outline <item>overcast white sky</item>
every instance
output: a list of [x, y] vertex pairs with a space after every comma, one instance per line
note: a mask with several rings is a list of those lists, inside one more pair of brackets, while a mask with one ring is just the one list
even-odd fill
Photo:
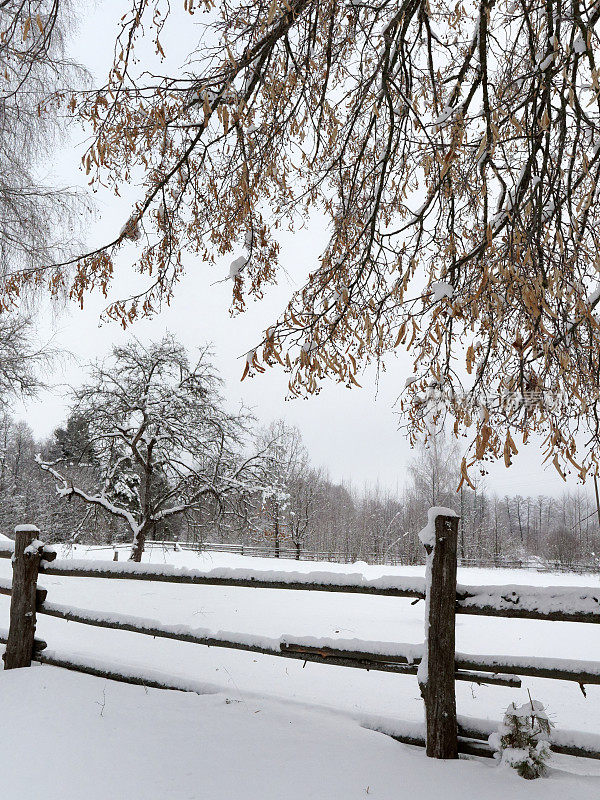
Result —
[[[348, 389], [342, 385], [328, 384], [317, 397], [287, 401], [287, 376], [278, 368], [240, 384], [244, 353], [261, 338], [261, 333], [282, 309], [293, 288], [319, 257], [326, 233], [322, 221], [316, 218], [308, 230], [281, 235], [283, 265], [287, 273], [261, 303], [252, 303], [244, 315], [232, 319], [228, 312], [231, 288], [230, 282], [214, 283], [227, 274], [230, 258], [215, 268], [191, 256], [186, 261], [187, 275], [177, 289], [174, 303], [151, 321], [140, 321], [124, 333], [115, 322], [100, 325], [99, 316], [107, 301], [100, 297], [90, 296], [83, 310], [71, 305], [55, 319], [47, 306], [40, 313], [40, 336], [69, 351], [73, 356], [57, 364], [48, 380], [53, 388], [34, 401], [16, 407], [15, 415], [26, 420], [38, 436], [47, 436], [66, 416], [67, 402], [66, 384], [77, 384], [83, 379], [85, 362], [106, 355], [112, 345], [134, 335], [142, 340], [160, 338], [167, 329], [178, 337], [191, 351], [208, 341], [213, 343], [216, 364], [226, 382], [227, 395], [233, 405], [244, 401], [265, 424], [280, 416], [300, 429], [314, 464], [328, 470], [332, 479], [351, 481], [359, 488], [379, 483], [381, 487], [395, 491], [406, 479], [407, 464], [414, 457], [392, 407], [411, 369], [405, 354], [389, 360], [377, 386], [375, 370], [370, 369], [361, 377], [362, 389]], [[90, 9], [82, 18], [72, 47], [73, 55], [98, 76], [104, 75], [110, 62], [117, 21], [124, 8], [120, 0], [108, 0], [96, 4], [84, 3]], [[551, 467], [543, 469], [538, 447], [534, 441], [517, 456], [510, 470], [496, 464], [485, 481], [488, 489], [500, 494], [562, 493], [566, 486]], [[113, 239], [128, 215], [136, 188], [131, 186], [131, 193], [120, 202], [113, 197], [96, 195], [97, 214], [84, 222], [91, 243]], [[79, 170], [84, 133], [75, 133], [71, 141], [57, 155], [55, 163], [49, 166], [48, 178], [85, 186], [85, 176]], [[181, 14], [179, 25], [162, 44], [183, 55], [187, 52], [186, 43], [194, 33], [194, 18]], [[132, 251], [123, 250], [114, 289], [116, 297], [125, 295], [131, 282], [127, 270]], [[172, 6], [178, 10], [184, 4], [177, 1]], [[573, 479], [568, 488], [577, 487]]]

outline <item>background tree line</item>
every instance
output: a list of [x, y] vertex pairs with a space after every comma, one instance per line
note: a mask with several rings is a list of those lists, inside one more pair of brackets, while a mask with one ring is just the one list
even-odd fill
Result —
[[[248, 494], [239, 513], [219, 514], [210, 496], [190, 513], [155, 526], [149, 538], [196, 543], [214, 542], [267, 546], [274, 555], [313, 555], [350, 561], [416, 564], [423, 560], [422, 550], [417, 536], [430, 505], [448, 505], [460, 512], [459, 557], [475, 563], [501, 563], [506, 560], [553, 562], [563, 566], [600, 563], [600, 535], [595, 497], [583, 488], [556, 496], [495, 495], [482, 485], [456, 493], [456, 467], [451, 449], [439, 438], [427, 448], [421, 448], [409, 468], [405, 486], [396, 492], [375, 486], [360, 490], [351, 484], [334, 482], [323, 470], [313, 467], [299, 430], [279, 421], [256, 433], [260, 441], [277, 442], [269, 452], [272, 485]], [[131, 541], [131, 534], [124, 522], [100, 507], [90, 507], [76, 497], [62, 498], [52, 477], [41, 472], [34, 458], [41, 452], [46, 458], [71, 457], [70, 475], [90, 492], [99, 481], [99, 464], [79, 457], [86, 450], [88, 433], [84, 420], [75, 413], [47, 440], [37, 440], [28, 425], [4, 412], [0, 417], [0, 530], [10, 534], [14, 525], [27, 520], [35, 521], [50, 541], [94, 544]]]

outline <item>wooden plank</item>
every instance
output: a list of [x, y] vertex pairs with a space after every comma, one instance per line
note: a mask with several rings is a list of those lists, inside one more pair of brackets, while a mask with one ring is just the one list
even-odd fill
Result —
[[456, 613], [461, 614], [489, 616], [493, 617], [516, 618], [537, 620], [600, 624], [600, 609], [596, 612], [571, 612], [567, 610], [545, 612], [515, 607], [501, 609], [487, 604], [469, 605], [463, 605], [459, 599], [456, 605]]
[[500, 673], [488, 673], [480, 671], [456, 669], [454, 676], [455, 680], [483, 685], [492, 685], [505, 686], [513, 688], [521, 688], [522, 682], [519, 676], [511, 675]]
[[455, 618], [456, 600], [458, 517], [438, 515], [435, 519], [435, 531], [434, 542], [425, 544], [428, 556], [426, 585], [427, 591], [425, 628], [426, 642], [426, 654], [419, 672], [419, 683], [425, 704], [426, 720], [426, 756], [438, 759], [457, 759], [458, 755], [455, 685]]
[[15, 550], [13, 564], [13, 574], [10, 613], [10, 626], [3, 660], [5, 670], [30, 666], [34, 647], [36, 620], [38, 570], [41, 557], [41, 548], [30, 547], [37, 538], [39, 531], [35, 526], [18, 526], [15, 530]]
[[51, 651], [50, 653], [40, 652], [35, 659], [39, 663], [57, 667], [119, 682], [151, 688], [192, 692], [202, 695], [216, 692], [189, 689], [186, 681], [175, 678], [154, 678], [144, 675], [137, 675], [132, 672], [126, 673], [110, 665], [95, 664], [87, 662], [79, 662]]
[[183, 632], [156, 625], [143, 624], [143, 620], [137, 623], [134, 618], [122, 619], [114, 618], [102, 618], [98, 613], [75, 608], [46, 604], [40, 609], [39, 613], [91, 626], [125, 631], [147, 635], [157, 638], [164, 638], [211, 647], [221, 647], [309, 661], [318, 661], [323, 663], [359, 666], [363, 664], [362, 668], [385, 671], [406, 672], [405, 667], [416, 670], [416, 665], [408, 665], [405, 659], [404, 664], [399, 660], [391, 660], [385, 661], [383, 657], [360, 654], [358, 658], [350, 651], [347, 657], [345, 651], [338, 651], [334, 654], [324, 655], [316, 650], [310, 651], [295, 649], [284, 643], [277, 649], [256, 644], [246, 643], [215, 636], [202, 636], [191, 632]]
[[175, 574], [147, 572], [140, 570], [112, 570], [106, 565], [114, 562], [100, 562], [97, 569], [86, 567], [55, 565], [46, 566], [46, 562], [42, 562], [40, 572], [47, 575], [149, 581], [197, 585], [230, 586], [245, 588], [259, 588], [304, 591], [316, 591], [366, 594], [395, 597], [424, 598], [424, 591], [413, 586], [399, 587], [380, 587], [367, 584], [329, 584], [318, 582], [290, 581], [264, 579], [259, 577], [247, 578], [228, 578], [205, 575]]
[[[43, 640], [36, 637], [33, 644], [33, 659], [36, 660], [36, 655], [47, 648], [47, 642]], [[0, 631], [0, 644], [6, 644], [8, 639], [8, 631], [5, 633]]]
[[[493, 759], [494, 755], [488, 744], [480, 740], [459, 736], [457, 739], [457, 752], [462, 755], [479, 756]], [[412, 733], [405, 734], [399, 733], [389, 733], [385, 731], [378, 731], [376, 728], [371, 729], [386, 735], [400, 743], [408, 745], [425, 747], [425, 738]], [[365, 728], [369, 729], [369, 725], [364, 725]]]
[[[0, 595], [12, 596], [12, 580], [8, 580], [0, 579]], [[37, 587], [36, 592], [36, 605], [38, 609], [47, 598], [47, 590], [41, 587]]]
[[[173, 689], [181, 689], [181, 686], [167, 680], [153, 680], [148, 678], [127, 676], [115, 669], [90, 665], [83, 663], [78, 664], [56, 656], [53, 652], [46, 654], [41, 652], [46, 646], [45, 642], [39, 641], [45, 647], [39, 647], [39, 651], [35, 656], [35, 660], [46, 664], [82, 672], [104, 678], [156, 688]], [[409, 671], [405, 673], [402, 669], [403, 664], [386, 665], [381, 663], [373, 669], [405, 674], [416, 674], [416, 667], [408, 667]], [[369, 667], [358, 663], [337, 663], [337, 660], [329, 661], [322, 660], [321, 663], [327, 663], [342, 666], [348, 666], [369, 669]], [[294, 657], [285, 653], [269, 652], [268, 655]], [[310, 656], [305, 661], [315, 661], [318, 659]], [[473, 679], [465, 677], [465, 681]], [[0, 635], [0, 642], [4, 641]], [[393, 669], [386, 669], [387, 665]]]
[[[470, 678], [476, 682], [506, 685], [513, 685], [508, 680], [508, 675], [513, 675], [565, 680], [583, 684], [600, 684], [600, 669], [593, 670], [594, 662], [569, 662], [568, 669], [562, 659], [548, 660], [545, 666], [529, 665], [525, 656], [500, 656], [497, 663], [483, 657], [460, 654], [455, 658], [456, 671], [461, 673], [474, 672], [482, 676]], [[211, 637], [200, 637], [161, 631], [159, 627], [146, 628], [141, 625], [127, 624], [99, 618], [97, 613], [87, 614], [84, 610], [72, 609], [54, 609], [50, 606], [39, 608], [38, 613], [48, 614], [72, 621], [101, 627], [117, 629], [211, 646], [231, 648], [273, 654], [278, 652], [265, 648], [258, 648]], [[389, 664], [409, 664], [406, 656], [395, 654], [384, 654], [336, 649], [329, 647], [312, 647], [288, 642], [281, 645], [282, 653], [307, 660], [328, 663], [336, 663], [331, 659], [343, 659], [354, 662], [361, 661], [368, 665], [365, 669], [401, 672], [414, 675], [421, 658], [412, 658], [414, 670], [394, 670]], [[493, 680], [494, 675], [504, 676], [499, 680]], [[466, 675], [457, 679], [470, 680]], [[378, 662], [384, 662], [387, 666], [378, 666]], [[348, 666], [357, 666], [353, 662]], [[291, 655], [296, 650], [297, 656]]]
[[523, 676], [570, 681], [581, 685], [590, 684], [600, 684], [600, 663], [561, 659], [544, 659], [545, 664], [527, 664], [527, 657], [498, 656], [496, 660], [475, 655], [471, 656], [458, 654], [455, 661], [457, 669], [493, 670], [504, 673]]
[[[550, 749], [554, 752], [566, 755], [600, 760], [600, 752], [587, 744], [574, 741], [568, 744], [555, 741], [550, 741]], [[486, 742], [490, 733], [489, 729], [478, 728], [476, 724], [462, 721], [459, 725], [459, 736], [465, 737]]]
[[[39, 571], [49, 575], [129, 580], [138, 580], [198, 585], [230, 586], [244, 588], [257, 588], [302, 591], [318, 591], [340, 593], [367, 594], [381, 596], [424, 599], [424, 590], [407, 580], [407, 585], [398, 587], [380, 587], [375, 585], [343, 584], [329, 584], [317, 581], [313, 582], [273, 580], [257, 576], [252, 578], [218, 577], [207, 575], [172, 574], [130, 569], [111, 570], [112, 562], [98, 562], [98, 568], [81, 567], [75, 562], [67, 565], [64, 561], [54, 565], [43, 560]], [[458, 592], [455, 613], [501, 617], [574, 622], [598, 624], [600, 620], [600, 601], [597, 611], [578, 611], [560, 610], [546, 612], [513, 606], [501, 608], [485, 603], [473, 604], [467, 591], [458, 586]], [[523, 593], [530, 589], [535, 592], [535, 587], [522, 586]]]
[[[496, 656], [492, 657], [473, 655], [457, 654], [455, 659], [456, 675], [460, 672], [476, 671], [482, 675], [489, 673], [506, 677], [513, 675], [563, 680], [584, 684], [600, 684], [600, 662], [594, 662], [558, 659], [544, 659], [545, 665], [530, 664], [525, 656]], [[282, 649], [296, 649], [301, 652], [317, 652], [327, 657], [334, 656], [392, 663], [409, 663], [406, 656], [397, 654], [383, 654], [357, 650], [350, 651], [332, 648], [328, 646], [314, 647], [287, 642], [282, 644]], [[420, 657], [415, 656], [410, 660], [416, 667], [420, 662]]]
[[[87, 612], [81, 609], [72, 609], [50, 605], [40, 609], [40, 613], [83, 624], [111, 629], [123, 630], [151, 636], [155, 638], [164, 638], [212, 647], [220, 647], [264, 654], [272, 656], [292, 658], [303, 661], [399, 674], [417, 675], [417, 663], [409, 664], [396, 659], [385, 660], [385, 656], [373, 656], [367, 653], [357, 654], [351, 651], [338, 651], [325, 653], [317, 648], [304, 648], [299, 645], [284, 643], [278, 649], [238, 642], [223, 638], [179, 632], [153, 625], [138, 624], [133, 620], [103, 619], [94, 612]], [[457, 679], [482, 684], [490, 684], [519, 687], [520, 681], [510, 676], [491, 672], [487, 673], [461, 670], [457, 675]]]
[[[295, 653], [299, 659], [321, 663], [333, 663], [341, 666], [360, 667], [368, 670], [394, 672], [404, 674], [416, 675], [420, 659], [416, 658], [410, 662], [403, 656], [387, 656], [383, 654], [374, 654], [362, 651], [350, 651], [325, 647], [308, 646], [286, 642], [281, 644], [281, 654], [293, 657]], [[495, 671], [482, 671], [457, 669], [455, 673], [456, 680], [474, 683], [481, 685], [499, 685], [520, 688], [522, 680], [513, 676]]]

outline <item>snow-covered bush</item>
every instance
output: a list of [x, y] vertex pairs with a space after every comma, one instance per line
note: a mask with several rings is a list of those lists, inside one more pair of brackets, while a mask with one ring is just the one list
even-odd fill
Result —
[[490, 735], [489, 744], [495, 752], [495, 756], [502, 763], [516, 770], [521, 777], [528, 779], [535, 779], [545, 774], [550, 755], [549, 742], [551, 723], [541, 702], [529, 699], [530, 701], [520, 706], [511, 703], [506, 710], [503, 721], [497, 732]]

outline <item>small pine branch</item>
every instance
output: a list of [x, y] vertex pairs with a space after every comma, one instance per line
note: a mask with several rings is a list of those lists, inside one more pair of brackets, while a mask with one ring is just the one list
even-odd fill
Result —
[[534, 779], [546, 774], [550, 756], [549, 739], [552, 725], [541, 702], [535, 701], [530, 696], [530, 702], [517, 707], [513, 702], [508, 706], [498, 732], [490, 736], [489, 742], [500, 762], [516, 770], [519, 775], [526, 779]]

